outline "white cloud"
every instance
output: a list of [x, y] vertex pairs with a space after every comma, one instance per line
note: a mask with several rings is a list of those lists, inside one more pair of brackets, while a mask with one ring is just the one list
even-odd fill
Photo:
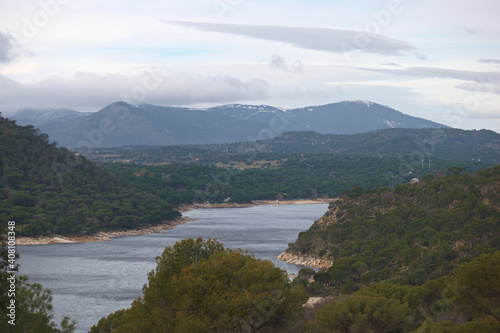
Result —
[[295, 74], [303, 73], [303, 65], [301, 61], [299, 60], [295, 60], [295, 61], [291, 63], [287, 63], [286, 59], [283, 57], [279, 55], [273, 55], [270, 60], [268, 66], [273, 69], [281, 70], [286, 72], [297, 73]]
[[269, 84], [264, 80], [256, 78], [244, 80], [228, 75], [216, 75], [206, 76], [189, 73], [147, 71], [138, 76], [110, 75], [100, 75], [92, 73], [78, 73], [69, 79], [51, 78], [32, 84], [20, 84], [4, 76], [0, 76], [0, 82], [2, 86], [0, 93], [0, 110], [10, 112], [23, 108], [68, 107], [83, 111], [96, 111], [113, 102], [123, 100], [132, 104], [147, 103], [163, 105], [186, 105], [198, 103], [224, 103], [248, 100], [266, 99], [268, 95]]
[[418, 54], [418, 49], [406, 42], [394, 39], [378, 34], [371, 34], [360, 31], [325, 28], [296, 27], [261, 25], [226, 24], [199, 22], [174, 21], [165, 20], [165, 22], [206, 31], [238, 35], [290, 44], [302, 48], [333, 53], [346, 53], [355, 50], [368, 53], [373, 53], [383, 55], [398, 56], [404, 53]]
[[466, 81], [471, 81], [489, 84], [499, 80], [500, 76], [500, 72], [491, 71], [489, 72], [474, 71], [468, 70], [461, 70], [432, 67], [410, 67], [402, 69], [369, 68], [360, 68], [369, 71], [402, 76], [436, 78], [443, 78], [456, 79]]

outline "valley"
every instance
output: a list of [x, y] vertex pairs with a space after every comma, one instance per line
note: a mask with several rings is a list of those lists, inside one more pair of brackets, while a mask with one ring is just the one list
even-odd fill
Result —
[[[307, 131], [274, 132], [275, 137], [259, 140], [258, 135], [274, 117], [285, 117], [280, 109], [264, 106], [224, 106], [209, 111], [168, 108], [145, 105], [135, 109], [124, 103], [116, 103], [97, 113], [88, 127], [64, 127], [72, 122], [84, 125], [90, 116], [68, 111], [52, 111], [43, 113], [58, 123], [39, 120], [41, 128], [59, 127], [85, 135], [87, 142], [73, 152], [71, 142], [65, 147], [31, 125], [21, 126], [5, 117], [0, 119], [1, 182], [0, 219], [15, 222], [19, 245], [67, 246], [77, 243], [123, 239], [127, 236], [154, 235], [160, 237], [182, 223], [198, 225], [188, 218], [190, 209], [200, 213], [204, 210], [259, 206], [277, 209], [288, 204], [329, 203], [328, 211], [306, 230], [298, 231], [297, 239], [273, 255], [272, 261], [281, 260], [287, 268], [296, 267], [297, 274], [289, 282], [302, 296], [319, 297], [328, 301], [308, 309], [317, 319], [294, 324], [302, 330], [313, 326], [315, 331], [328, 331], [329, 323], [321, 318], [334, 315], [335, 307], [350, 306], [350, 302], [376, 302], [380, 308], [397, 305], [406, 313], [398, 324], [414, 328], [433, 326], [424, 322], [443, 315], [459, 319], [467, 311], [456, 305], [456, 309], [432, 310], [426, 314], [418, 310], [442, 301], [440, 297], [452, 276], [485, 255], [494, 256], [499, 249], [499, 184], [500, 134], [490, 131], [467, 131], [442, 127], [405, 129], [393, 128], [394, 122], [381, 122], [390, 127], [352, 134], [338, 134]], [[209, 141], [211, 124], [204, 127], [207, 136], [193, 141], [178, 140], [181, 133], [195, 139], [194, 132], [182, 130], [162, 139], [163, 145], [155, 145], [122, 127], [112, 117], [129, 113], [131, 124], [141, 122], [140, 118], [160, 112], [193, 117], [203, 122], [210, 117], [230, 117], [233, 130], [244, 136], [233, 136], [229, 130], [226, 142]], [[121, 310], [104, 318], [92, 329], [96, 332], [109, 321], [118, 326], [138, 325]], [[470, 316], [469, 325], [496, 325], [485, 319], [497, 312], [479, 310], [480, 316]], [[238, 228], [251, 230], [258, 227], [267, 217], [254, 215]], [[382, 107], [371, 103], [350, 102], [343, 105], [378, 109]], [[159, 138], [150, 127], [139, 128], [141, 132]], [[219, 236], [210, 234], [211, 222], [202, 233], [206, 237]], [[295, 115], [314, 112], [314, 108], [295, 111]], [[261, 125], [254, 127], [235, 123], [248, 121]], [[418, 301], [412, 303], [402, 295], [413, 295]], [[122, 140], [127, 137], [137, 139], [134, 145]], [[257, 137], [240, 130], [238, 126], [243, 126]], [[427, 292], [431, 285], [439, 291]], [[214, 133], [226, 130], [221, 126]]]

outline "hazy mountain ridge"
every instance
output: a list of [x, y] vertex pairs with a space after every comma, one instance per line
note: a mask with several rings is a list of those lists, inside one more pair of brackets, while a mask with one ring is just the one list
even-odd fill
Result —
[[179, 107], [166, 107], [144, 104], [133, 106], [123, 102], [116, 102], [99, 111], [82, 117], [82, 113], [69, 111], [58, 117], [54, 116], [46, 121], [40, 121], [45, 111], [20, 112], [10, 118], [19, 120], [26, 124], [30, 121], [61, 145], [74, 149], [79, 148], [113, 147], [132, 145], [173, 145], [226, 143], [257, 140], [264, 133], [265, 137], [274, 136], [287, 131], [313, 131], [323, 134], [347, 134], [360, 133], [389, 128], [440, 128], [446, 126], [423, 119], [409, 116], [388, 107], [367, 101], [345, 101], [324, 105], [286, 110], [266, 105], [251, 105], [233, 104], [203, 109]]
[[40, 129], [61, 145], [71, 148], [83, 148], [112, 147], [128, 145], [170, 145], [212, 143], [221, 143], [235, 141], [247, 141], [249, 137], [261, 130], [263, 126], [261, 124], [194, 109], [142, 105], [138, 108], [123, 102], [116, 102], [103, 109], [84, 118], [74, 118], [61, 123], [53, 123], [41, 125]]
[[21, 109], [11, 118], [16, 120], [18, 124], [23, 125], [28, 125], [39, 126], [47, 123], [65, 121], [70, 119], [84, 116], [89, 115], [89, 113], [81, 112], [71, 109]]

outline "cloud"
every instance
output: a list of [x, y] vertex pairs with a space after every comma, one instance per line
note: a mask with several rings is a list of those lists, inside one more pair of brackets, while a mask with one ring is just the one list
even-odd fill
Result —
[[470, 35], [477, 35], [481, 33], [481, 31], [477, 29], [472, 28], [467, 26], [462, 26], [462, 28], [464, 31], [466, 33]]
[[389, 62], [391, 63], [380, 63], [380, 65], [386, 66], [390, 66], [401, 67], [401, 65], [393, 62]]
[[[328, 90], [322, 89], [316, 89], [296, 87], [290, 90], [281, 92], [280, 97], [287, 99], [307, 99], [311, 98], [315, 99], [317, 98], [324, 99], [328, 99], [333, 97], [334, 93], [332, 88]], [[336, 93], [342, 93], [341, 89], [338, 86]]]
[[496, 59], [480, 59], [477, 61], [483, 63], [500, 64], [500, 60]]
[[406, 52], [416, 55], [419, 59], [424, 56], [418, 54], [418, 49], [403, 41], [394, 39], [378, 34], [367, 33], [359, 31], [325, 28], [303, 27], [291, 27], [281, 26], [259, 25], [225, 24], [215, 23], [195, 22], [163, 20], [163, 22], [206, 31], [238, 35], [248, 37], [275, 41], [290, 44], [302, 48], [320, 51], [336, 53], [344, 53], [358, 50], [368, 53], [372, 53], [389, 56], [398, 56]]
[[14, 45], [13, 44], [13, 39], [10, 35], [0, 32], [0, 63], [5, 63], [9, 62], [14, 59], [13, 49]]
[[495, 120], [499, 120], [499, 118], [500, 110], [495, 110], [491, 111], [484, 111], [486, 112], [480, 111], [472, 113], [469, 115], [467, 116], [471, 119], [482, 119]]
[[365, 67], [358, 69], [386, 74], [389, 74], [403, 76], [411, 76], [431, 78], [440, 78], [455, 79], [490, 84], [495, 84], [500, 76], [500, 72], [496, 71], [487, 72], [473, 71], [449, 69], [432, 67], [410, 67], [402, 69], [392, 69], [370, 68]]
[[467, 91], [473, 92], [476, 94], [475, 95], [488, 97], [492, 94], [500, 95], [500, 87], [499, 85], [494, 83], [495, 82], [490, 82], [490, 84], [478, 84], [466, 83], [454, 86], [456, 88]]
[[302, 73], [303, 71], [303, 65], [301, 61], [296, 59], [293, 63], [289, 64], [288, 64], [285, 58], [281, 56], [277, 55], [273, 55], [268, 66], [273, 69], [281, 70], [286, 72], [297, 73]]
[[265, 99], [268, 97], [269, 84], [264, 80], [256, 78], [243, 80], [227, 75], [203, 75], [188, 73], [182, 73], [155, 71], [147, 71], [135, 76], [115, 75], [100, 75], [92, 73], [78, 73], [68, 80], [57, 78], [47, 79], [34, 84], [22, 84], [0, 75], [0, 110], [9, 113], [22, 108], [71, 108], [83, 111], [95, 111], [115, 101], [122, 100], [132, 104], [147, 103], [165, 105], [188, 105], [198, 103], [223, 103]]

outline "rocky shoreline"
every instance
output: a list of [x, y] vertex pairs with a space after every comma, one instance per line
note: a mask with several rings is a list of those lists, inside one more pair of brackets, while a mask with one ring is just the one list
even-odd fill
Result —
[[155, 233], [168, 232], [164, 229], [173, 229], [175, 226], [195, 220], [188, 217], [182, 217], [174, 221], [170, 221], [157, 225], [144, 228], [119, 231], [104, 232], [100, 232], [94, 235], [86, 236], [69, 236], [67, 237], [58, 235], [51, 237], [18, 237], [16, 240], [16, 245], [38, 245], [59, 244], [74, 243], [89, 242], [110, 241], [114, 238], [120, 237], [142, 235]]
[[333, 265], [333, 260], [319, 258], [315, 257], [311, 257], [293, 254], [285, 251], [278, 256], [277, 259], [296, 265], [312, 267], [317, 268], [322, 270], [326, 270]]

